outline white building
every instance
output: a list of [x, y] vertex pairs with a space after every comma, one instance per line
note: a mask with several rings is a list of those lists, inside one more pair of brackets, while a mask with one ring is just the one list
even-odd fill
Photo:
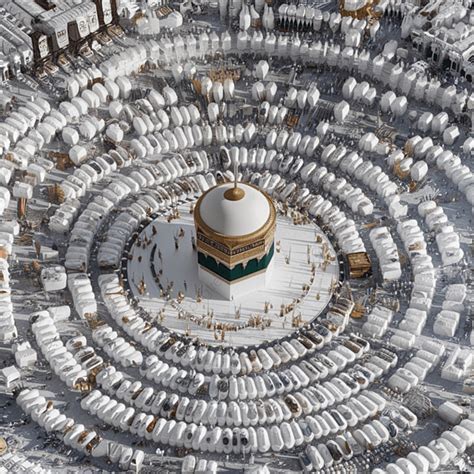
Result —
[[215, 186], [201, 196], [196, 205], [194, 215], [197, 238], [199, 273], [200, 280], [210, 288], [228, 299], [263, 288], [268, 283], [273, 261], [276, 212], [271, 198], [253, 186], [235, 182]]
[[402, 26], [403, 36], [411, 36], [414, 46], [424, 57], [444, 70], [449, 70], [466, 78], [467, 82], [472, 82], [474, 75], [474, 17], [471, 0], [432, 0], [422, 7], [407, 6]]
[[12, 76], [20, 72], [20, 69], [28, 68], [33, 62], [33, 51], [32, 40], [30, 36], [31, 30], [20, 21], [0, 6], [0, 83], [7, 80]]
[[14, 353], [16, 363], [20, 368], [29, 367], [33, 366], [37, 360], [37, 354], [35, 350], [31, 348], [30, 342], [24, 342], [22, 343], [13, 345], [12, 349]]
[[73, 0], [65, 0], [56, 3], [50, 2], [51, 8], [46, 8], [48, 2], [39, 3], [34, 0], [5, 0], [2, 5], [9, 14], [25, 27], [31, 31], [30, 42], [32, 42], [32, 50], [36, 60], [41, 60], [46, 58], [52, 53], [60, 51], [86, 39], [101, 27], [110, 24], [114, 18], [111, 0], [84, 0], [80, 2]]
[[0, 380], [4, 385], [7, 390], [12, 389], [16, 382], [17, 382], [21, 379], [21, 375], [17, 368], [13, 365], [14, 366], [9, 366], [4, 368], [0, 370]]

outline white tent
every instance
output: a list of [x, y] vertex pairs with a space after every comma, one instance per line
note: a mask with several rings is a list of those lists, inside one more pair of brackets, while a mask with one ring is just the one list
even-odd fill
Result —
[[120, 92], [120, 96], [124, 99], [128, 99], [130, 95], [132, 89], [132, 85], [130, 79], [126, 76], [120, 76], [115, 79], [115, 82], [118, 87]]
[[268, 62], [264, 60], [261, 60], [257, 63], [255, 71], [255, 76], [260, 80], [265, 80], [266, 77], [269, 71], [269, 66]]
[[453, 145], [456, 140], [459, 136], [460, 134], [459, 129], [457, 126], [453, 125], [445, 129], [443, 133], [443, 141], [446, 145], [450, 146]]
[[411, 167], [410, 171], [411, 177], [414, 181], [420, 181], [427, 175], [428, 171], [428, 166], [426, 162], [424, 161], [418, 161]]
[[118, 124], [114, 123], [110, 125], [109, 125], [106, 130], [106, 136], [111, 140], [116, 143], [120, 143], [123, 139], [124, 134], [123, 131]]
[[260, 101], [264, 99], [265, 95], [265, 87], [263, 83], [259, 81], [259, 82], [254, 83], [252, 87], [252, 99], [256, 101]]
[[337, 122], [344, 122], [348, 115], [350, 110], [350, 106], [347, 102], [343, 100], [335, 105], [334, 110], [334, 115]]
[[62, 131], [62, 138], [64, 142], [68, 145], [72, 146], [76, 145], [79, 141], [79, 133], [74, 129], [70, 127], [65, 127]]
[[97, 131], [91, 120], [85, 119], [80, 123], [79, 127], [79, 131], [82, 136], [86, 141], [90, 141], [95, 136]]
[[438, 133], [439, 134], [443, 133], [447, 126], [448, 126], [449, 118], [448, 114], [445, 112], [441, 112], [435, 116], [432, 121], [432, 129], [434, 133]]
[[395, 117], [400, 117], [404, 115], [406, 113], [408, 105], [408, 101], [406, 97], [404, 96], [399, 96], [391, 103], [390, 108]]
[[453, 337], [458, 327], [460, 316], [458, 312], [445, 310], [441, 310], [436, 317], [434, 322], [433, 329], [434, 333], [439, 336], [449, 337]]

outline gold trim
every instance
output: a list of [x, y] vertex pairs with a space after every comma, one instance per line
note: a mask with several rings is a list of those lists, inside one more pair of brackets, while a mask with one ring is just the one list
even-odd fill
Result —
[[220, 252], [213, 248], [206, 245], [198, 247], [199, 251], [200, 251], [207, 256], [211, 256], [217, 261], [227, 266], [228, 268], [233, 269], [236, 265], [247, 262], [255, 258], [259, 260], [265, 256], [269, 252], [270, 247], [259, 246], [258, 249], [254, 249], [251, 251], [236, 255], [235, 257], [231, 256], [232, 257], [225, 256]]
[[[267, 254], [274, 240], [274, 230], [267, 233], [264, 239], [257, 239], [251, 243], [261, 242], [260, 244], [248, 250], [234, 254], [229, 254], [217, 248], [198, 238], [197, 243], [197, 248], [199, 250], [207, 255], [211, 255], [218, 261], [231, 268], [240, 263], [245, 262], [253, 258], [260, 258]], [[225, 244], [218, 242], [217, 243], [222, 246], [228, 248]]]

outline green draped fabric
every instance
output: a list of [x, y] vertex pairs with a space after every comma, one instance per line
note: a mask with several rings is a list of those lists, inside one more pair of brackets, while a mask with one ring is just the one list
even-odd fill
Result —
[[272, 259], [274, 252], [274, 245], [273, 243], [268, 253], [262, 258], [260, 260], [256, 258], [249, 261], [245, 267], [245, 269], [243, 264], [236, 265], [233, 269], [230, 269], [223, 264], [217, 261], [211, 256], [205, 256], [202, 252], [198, 252], [198, 263], [211, 272], [230, 282], [243, 278], [266, 269]]

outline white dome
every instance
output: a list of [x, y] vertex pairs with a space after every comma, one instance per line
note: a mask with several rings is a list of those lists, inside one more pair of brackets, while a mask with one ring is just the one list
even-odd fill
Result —
[[266, 196], [256, 188], [242, 183], [237, 186], [245, 192], [244, 198], [237, 200], [229, 200], [224, 197], [224, 192], [235, 185], [232, 183], [226, 183], [212, 188], [201, 200], [199, 210], [202, 221], [214, 231], [214, 232], [228, 236], [240, 236], [249, 234], [255, 232], [265, 225], [269, 218], [271, 212], [270, 205]]

